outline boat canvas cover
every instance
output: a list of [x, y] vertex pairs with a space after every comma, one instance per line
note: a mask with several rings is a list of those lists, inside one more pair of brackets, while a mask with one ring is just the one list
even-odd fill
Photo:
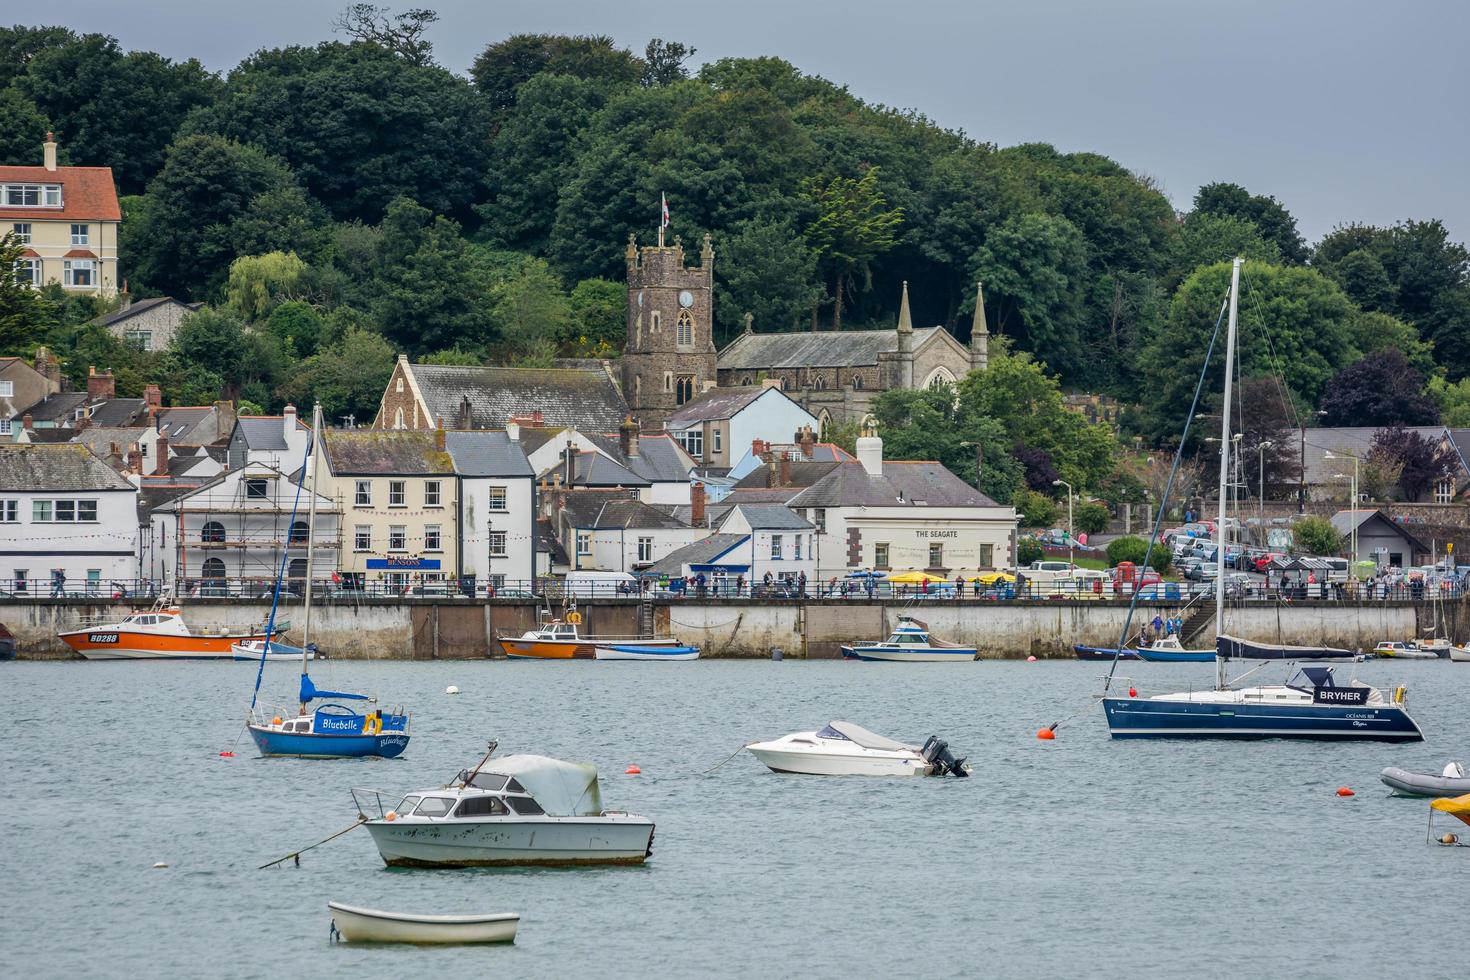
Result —
[[1431, 809], [1450, 814], [1470, 826], [1470, 793], [1459, 797], [1435, 799], [1430, 804]]
[[852, 723], [843, 721], [831, 721], [822, 731], [817, 733], [819, 737], [836, 737], [849, 740], [864, 748], [879, 750], [895, 751], [915, 748], [869, 731]]
[[585, 763], [572, 763], [534, 754], [516, 754], [492, 760], [483, 767], [484, 771], [514, 777], [535, 799], [547, 814], [554, 816], [588, 816], [601, 814], [603, 810], [596, 767]]
[[1217, 637], [1216, 656], [1226, 660], [1298, 660], [1351, 658], [1352, 654], [1344, 649], [1273, 644], [1251, 641], [1225, 635]]

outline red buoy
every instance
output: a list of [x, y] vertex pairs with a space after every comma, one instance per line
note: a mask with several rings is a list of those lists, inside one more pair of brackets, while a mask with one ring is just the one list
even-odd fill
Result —
[[232, 758], [236, 755], [234, 752], [227, 750], [219, 752], [220, 757], [228, 758]]
[[1056, 736], [1052, 727], [1047, 727], [1038, 730], [1036, 734], [1036, 738], [1042, 740], [1054, 740]]
[[636, 765], [629, 765], [625, 770], [625, 774], [635, 775], [637, 774], [641, 774], [641, 768]]
[[1356, 795], [1350, 787], [1342, 786], [1337, 789], [1336, 793], [1340, 797], [1352, 797]]
[[1130, 687], [1128, 691], [1129, 697], [1136, 698], [1138, 694], [1136, 687]]

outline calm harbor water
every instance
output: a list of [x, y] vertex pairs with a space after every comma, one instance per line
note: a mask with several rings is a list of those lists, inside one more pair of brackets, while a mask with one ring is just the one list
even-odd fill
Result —
[[[1091, 695], [1107, 665], [1070, 662], [891, 665], [832, 662], [322, 663], [312, 674], [320, 685], [374, 690], [413, 709], [415, 738], [399, 761], [262, 760], [238, 730], [254, 674], [245, 664], [15, 663], [0, 666], [14, 721], [0, 752], [10, 830], [1, 858], [0, 973], [11, 976], [515, 976], [1024, 976], [1155, 977], [1244, 975], [1310, 977], [1427, 976], [1453, 962], [1462, 920], [1455, 900], [1470, 868], [1470, 852], [1425, 844], [1426, 803], [1388, 798], [1376, 775], [1385, 764], [1438, 770], [1448, 758], [1465, 758], [1470, 669], [1443, 662], [1357, 665], [1357, 676], [1375, 684], [1404, 681], [1427, 741], [1418, 745], [1112, 742]], [[388, 871], [361, 829], [305, 855], [301, 867], [258, 872], [255, 867], [352, 823], [351, 786], [398, 791], [438, 784], [476, 759], [490, 737], [503, 747], [596, 763], [606, 806], [647, 814], [658, 822], [653, 857], [642, 869]], [[745, 753], [702, 777], [744, 742], [817, 726], [834, 717], [915, 741], [937, 732], [975, 765], [974, 778], [893, 780], [774, 776]], [[432, 949], [328, 945], [327, 899], [406, 911], [519, 911], [523, 921], [515, 947]], [[1127, 665], [1150, 690], [1209, 683], [1209, 665]], [[265, 690], [279, 698], [295, 690], [291, 665], [268, 665]], [[1076, 713], [1051, 744], [1034, 739], [1037, 727]], [[1342, 783], [1359, 791], [1353, 800], [1333, 795]]]

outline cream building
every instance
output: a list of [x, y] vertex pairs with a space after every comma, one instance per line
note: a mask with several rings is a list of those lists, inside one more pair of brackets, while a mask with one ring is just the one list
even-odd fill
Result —
[[458, 547], [458, 482], [451, 455], [446, 451], [444, 430], [327, 430], [323, 436], [325, 468], [321, 494], [341, 501], [342, 551], [339, 566], [343, 587], [378, 592], [411, 589], [424, 584], [452, 580], [460, 574]]
[[43, 166], [0, 166], [0, 234], [16, 233], [25, 249], [20, 265], [21, 276], [37, 287], [55, 282], [68, 291], [108, 297], [118, 294], [118, 232], [121, 215], [110, 167], [64, 167], [57, 164], [57, 144], [49, 132], [43, 148]]

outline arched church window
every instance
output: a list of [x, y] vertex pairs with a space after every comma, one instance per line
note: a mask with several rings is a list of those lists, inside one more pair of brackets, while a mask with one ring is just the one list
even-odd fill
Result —
[[861, 390], [864, 386], [863, 378], [861, 374], [854, 374], [852, 378], [852, 385], [855, 390]]
[[826, 441], [828, 430], [832, 423], [830, 413], [824, 409], [820, 411], [818, 418], [820, 437], [822, 441]]
[[752, 386], [752, 379], [747, 376], [742, 381], [742, 386]]
[[653, 311], [651, 314], [651, 330], [654, 332], [658, 332], [661, 325], [661, 315], [659, 311]]
[[817, 390], [825, 390], [826, 386], [826, 381], [825, 377], [819, 374], [814, 378], [814, 388]]
[[404, 415], [403, 410], [400, 408], [395, 411], [394, 425], [394, 429], [401, 430], [405, 428], [404, 421]]
[[694, 321], [688, 310], [682, 310], [679, 314], [677, 324], [677, 344], [683, 346], [691, 346], [694, 342]]
[[677, 381], [676, 396], [676, 404], [682, 405], [693, 399], [695, 385], [695, 378], [691, 375], [680, 375]]
[[926, 381], [924, 385], [926, 389], [936, 388], [946, 386], [952, 386], [957, 382], [954, 376], [947, 368], [939, 367], [934, 370]]

